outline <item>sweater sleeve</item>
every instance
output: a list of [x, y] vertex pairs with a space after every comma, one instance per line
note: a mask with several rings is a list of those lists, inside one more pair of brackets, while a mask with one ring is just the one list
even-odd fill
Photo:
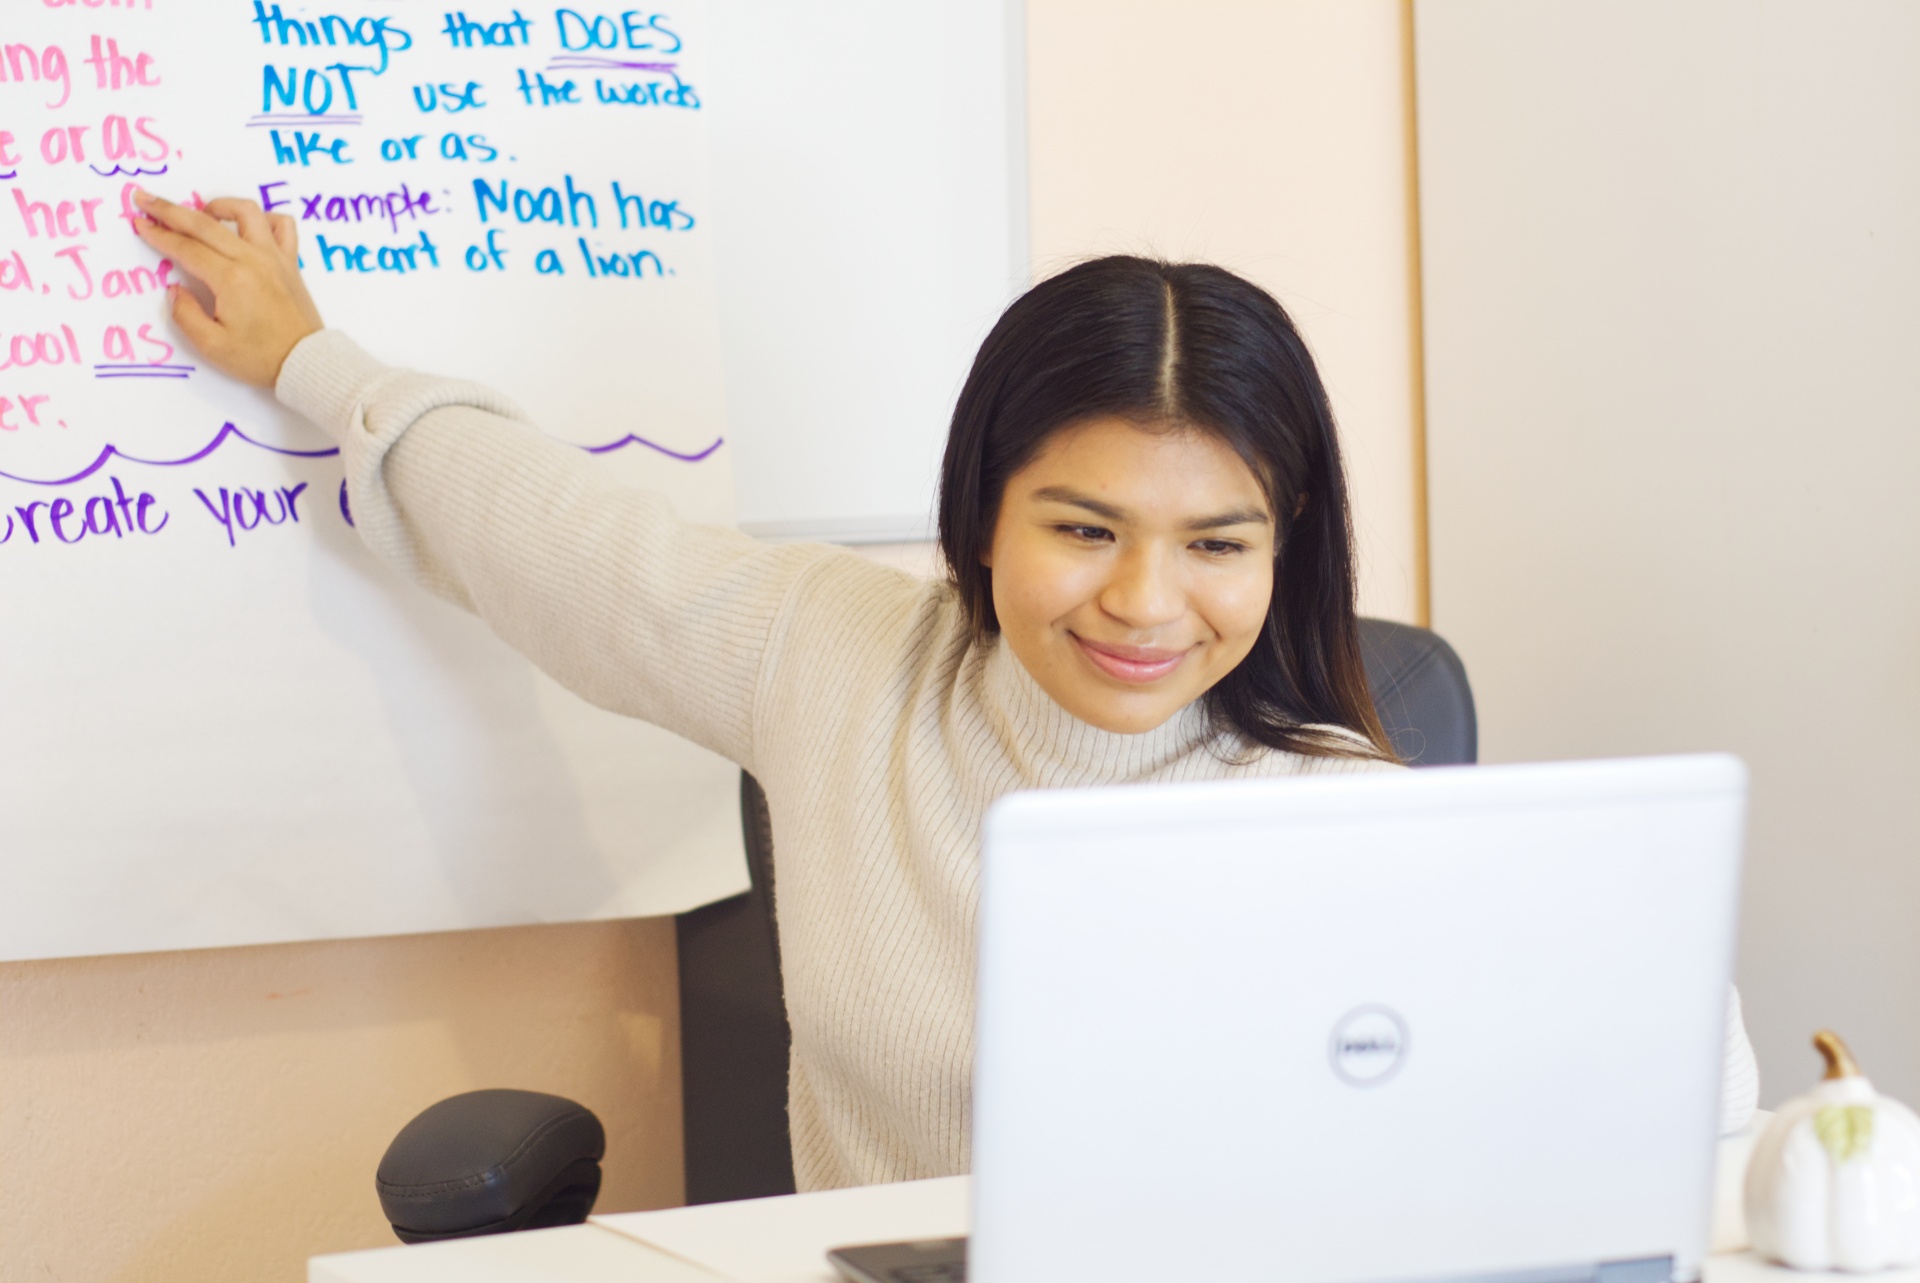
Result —
[[800, 545], [769, 548], [733, 531], [681, 521], [662, 497], [609, 482], [586, 453], [545, 436], [509, 401], [485, 387], [386, 368], [337, 330], [303, 340], [285, 362], [276, 389], [280, 401], [327, 431], [340, 446], [354, 524], [372, 551], [403, 574], [477, 615], [557, 681], [600, 707], [657, 724], [752, 769], [756, 696], [781, 608], [805, 568], [828, 550]]

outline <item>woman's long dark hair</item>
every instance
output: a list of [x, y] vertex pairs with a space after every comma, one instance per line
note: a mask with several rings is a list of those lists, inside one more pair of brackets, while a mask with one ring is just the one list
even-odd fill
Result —
[[[1203, 697], [1216, 731], [1234, 731], [1247, 744], [1307, 754], [1391, 757], [1368, 691], [1358, 646], [1351, 532], [1344, 475], [1328, 398], [1311, 356], [1282, 306], [1264, 290], [1219, 267], [1116, 256], [1083, 263], [1036, 286], [1008, 308], [984, 341], [958, 400], [943, 463], [939, 511], [940, 546], [967, 613], [981, 636], [998, 632], [989, 570], [985, 565], [1006, 483], [1062, 427], [1097, 417], [1118, 416], [1148, 427], [1203, 430], [1229, 445], [1259, 478], [1278, 527], [1275, 585], [1263, 634], [1250, 654]], [[1314, 728], [1341, 726], [1362, 740]]]

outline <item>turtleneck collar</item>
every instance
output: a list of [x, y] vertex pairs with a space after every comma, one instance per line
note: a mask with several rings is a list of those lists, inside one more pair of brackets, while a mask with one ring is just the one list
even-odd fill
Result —
[[1039, 785], [1048, 787], [1120, 783], [1145, 778], [1204, 744], [1208, 736], [1208, 717], [1200, 701], [1188, 705], [1159, 727], [1136, 735], [1105, 731], [1081, 721], [1055, 702], [1032, 677], [1000, 635], [988, 641], [981, 675], [983, 703], [1010, 757]]

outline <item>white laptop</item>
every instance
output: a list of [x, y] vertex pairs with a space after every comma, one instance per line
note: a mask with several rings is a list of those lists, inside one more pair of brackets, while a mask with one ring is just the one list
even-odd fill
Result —
[[1002, 800], [986, 821], [969, 1275], [974, 1283], [1268, 1280], [1290, 1283], [1492, 1278], [1508, 1283], [1655, 1283], [1697, 1277], [1707, 1244], [1727, 991], [1734, 940], [1746, 773], [1734, 758], [1711, 756], [1025, 794]]

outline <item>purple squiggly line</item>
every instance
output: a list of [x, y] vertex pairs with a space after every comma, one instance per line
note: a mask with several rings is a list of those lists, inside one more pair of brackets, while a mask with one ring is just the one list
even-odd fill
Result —
[[[315, 450], [297, 450], [256, 441], [229, 421], [205, 447], [183, 458], [172, 460], [150, 459], [128, 454], [112, 444], [106, 445], [89, 465], [71, 476], [50, 480], [36, 479], [0, 470], [0, 478], [24, 484], [45, 487], [61, 487], [88, 479], [116, 459], [135, 464], [158, 467], [183, 467], [209, 457], [228, 440], [236, 438], [257, 448], [287, 457], [320, 458], [338, 456], [338, 446]], [[724, 444], [724, 438], [716, 438], [712, 444], [697, 452], [684, 453], [631, 433], [618, 440], [603, 445], [579, 447], [591, 455], [612, 454], [631, 445], [640, 445], [681, 462], [699, 462], [710, 456]]]
[[169, 166], [163, 164], [158, 169], [147, 169], [139, 166], [129, 169], [116, 163], [110, 170], [102, 170], [97, 166], [89, 164], [89, 168], [95, 173], [102, 177], [124, 176], [133, 177], [166, 175], [169, 171]]
[[194, 463], [211, 455], [230, 438], [237, 438], [264, 450], [290, 457], [315, 458], [338, 455], [338, 447], [315, 451], [303, 451], [274, 446], [253, 440], [231, 423], [227, 423], [207, 445], [197, 452], [178, 460], [147, 459], [125, 453], [113, 444], [106, 445], [87, 467], [70, 476], [53, 480], [41, 480], [0, 471], [0, 478], [36, 486], [57, 487], [76, 483], [91, 477], [117, 458], [130, 463], [161, 467], [179, 467]]
[[580, 447], [588, 453], [598, 455], [615, 452], [629, 445], [640, 445], [682, 462], [699, 462], [710, 456], [724, 444], [724, 438], [717, 438], [708, 446], [694, 453], [683, 453], [633, 434], [628, 434], [620, 440], [598, 446]]

